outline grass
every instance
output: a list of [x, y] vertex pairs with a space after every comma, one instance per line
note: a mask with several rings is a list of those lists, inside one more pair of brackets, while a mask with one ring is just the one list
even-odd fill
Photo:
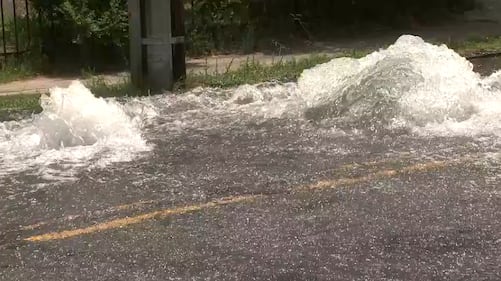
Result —
[[[311, 55], [311, 56], [295, 60], [283, 60], [269, 64], [264, 64], [250, 59], [245, 63], [236, 69], [231, 71], [229, 66], [224, 73], [189, 73], [184, 81], [175, 85], [178, 90], [188, 89], [200, 86], [207, 87], [226, 88], [246, 84], [254, 84], [269, 81], [288, 82], [297, 80], [303, 71], [314, 66], [331, 60], [333, 56], [321, 55]], [[131, 84], [130, 78], [126, 77], [114, 83], [109, 83], [103, 78], [84, 71], [83, 76], [87, 79], [85, 85], [98, 97], [137, 96], [143, 94]], [[501, 52], [501, 36], [496, 37], [476, 37], [460, 42], [436, 42], [446, 44], [460, 54], [465, 56], [482, 53]], [[0, 96], [0, 120], [5, 120], [5, 116], [11, 116], [13, 112], [37, 112], [41, 110], [39, 103], [39, 95], [19, 96]], [[4, 70], [0, 72], [0, 83], [27, 77], [37, 74], [27, 61], [22, 63], [4, 65]], [[359, 58], [368, 54], [372, 50], [352, 50], [337, 55]]]
[[39, 101], [40, 94], [35, 94], [33, 95], [28, 95], [6, 96], [0, 96], [0, 121], [5, 121], [9, 120], [16, 119], [18, 115], [25, 115], [34, 113], [38, 113], [42, 111]]
[[304, 70], [328, 61], [333, 58], [325, 55], [313, 55], [306, 58], [281, 61], [269, 65], [250, 60], [235, 70], [228, 70], [223, 73], [216, 73], [212, 74], [204, 73], [189, 73], [183, 86], [186, 88], [193, 88], [199, 86], [208, 87], [225, 88], [232, 87], [244, 84], [252, 84], [269, 81], [287, 82], [296, 80]]
[[472, 37], [464, 41], [456, 42], [443, 42], [460, 54], [464, 56], [468, 56], [478, 54], [486, 53], [501, 52], [501, 36], [495, 36], [491, 37]]
[[[249, 61], [234, 71], [226, 71], [225, 73], [207, 74], [202, 74], [190, 73], [185, 81], [183, 85], [177, 85], [178, 88], [182, 87], [186, 89], [193, 88], [198, 86], [226, 88], [248, 83], [250, 84], [271, 81], [287, 82], [296, 80], [303, 71], [316, 65], [322, 63], [329, 61], [332, 57], [321, 55], [313, 55], [309, 57], [297, 60], [291, 60], [275, 62], [271, 65], [266, 65], [253, 61]], [[100, 76], [92, 76], [88, 73], [85, 84], [96, 96], [101, 97], [134, 96], [145, 94], [133, 87], [129, 77], [125, 77], [120, 81], [114, 83], [110, 83]], [[18, 112], [36, 113], [41, 111], [39, 100], [40, 94], [36, 95], [0, 96], [0, 120], [6, 120], [6, 117]]]
[[[42, 93], [37, 94], [21, 95], [14, 95], [0, 96], [0, 121], [4, 121], [14, 119], [35, 113], [40, 113], [42, 110], [39, 100]], [[97, 76], [86, 80], [85, 84], [96, 96], [101, 97], [135, 96], [141, 95], [140, 91], [133, 87], [128, 77], [124, 77], [121, 81], [117, 81], [114, 83], [107, 82], [104, 78]]]
[[103, 77], [99, 76], [95, 76], [90, 78], [84, 83], [86, 87], [90, 89], [93, 94], [98, 97], [105, 97], [103, 98], [112, 97], [117, 97], [138, 96], [143, 95], [142, 91], [134, 87], [129, 77], [123, 77], [113, 83], [106, 81]]
[[[18, 46], [21, 51], [29, 49], [32, 50], [17, 57], [13, 55], [8, 57], [6, 61], [2, 58], [0, 61], [0, 83], [5, 83], [13, 81], [20, 80], [32, 77], [36, 75], [42, 70], [44, 59], [36, 47], [39, 43], [40, 30], [39, 23], [33, 16], [30, 20], [30, 30], [28, 30], [28, 19], [25, 17], [20, 17], [16, 17], [17, 23]], [[16, 44], [14, 18], [10, 17], [5, 20], [5, 38], [1, 38], [2, 34], [0, 32], [0, 44], [5, 40], [8, 51], [14, 51]], [[20, 7], [24, 9], [24, 5]]]
[[18, 80], [26, 79], [34, 76], [38, 74], [39, 67], [30, 59], [23, 59], [21, 58], [15, 59], [11, 56], [6, 62], [0, 63], [1, 66], [0, 71], [0, 83], [5, 83]]
[[39, 102], [38, 102], [40, 95], [38, 94], [34, 94], [32, 95], [7, 96], [0, 96], [0, 108], [4, 109], [19, 110], [33, 109], [35, 111], [40, 108]]

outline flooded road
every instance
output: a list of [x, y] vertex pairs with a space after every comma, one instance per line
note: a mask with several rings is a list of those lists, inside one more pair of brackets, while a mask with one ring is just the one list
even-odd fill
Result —
[[393, 46], [361, 60], [340, 59], [305, 72], [298, 83], [250, 85], [228, 90], [199, 89], [181, 96], [161, 96], [119, 101], [94, 99], [80, 84], [55, 91], [43, 101], [44, 113], [29, 120], [1, 123], [0, 132], [0, 280], [500, 280], [501, 274], [501, 184], [500, 169], [501, 96], [498, 75], [483, 77], [471, 70], [472, 65], [444, 47], [434, 47], [414, 37], [403, 37]]

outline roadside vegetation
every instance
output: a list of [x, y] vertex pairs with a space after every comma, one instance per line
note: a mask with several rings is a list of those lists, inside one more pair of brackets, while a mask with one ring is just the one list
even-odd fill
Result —
[[36, 76], [38, 72], [36, 66], [31, 61], [9, 61], [3, 64], [0, 68], [0, 84], [3, 83], [30, 78]]
[[[295, 60], [283, 60], [278, 57], [274, 63], [270, 64], [263, 64], [251, 58], [237, 69], [223, 69], [216, 73], [188, 73], [187, 80], [177, 84], [178, 88], [183, 87], [191, 88], [196, 86], [219, 87], [229, 87], [245, 83], [256, 83], [266, 81], [291, 81], [297, 78], [302, 71], [315, 65], [326, 62], [334, 57], [321, 54]], [[10, 60], [6, 63], [2, 65], [0, 73], [0, 83], [4, 83], [29, 78], [41, 74], [46, 63], [43, 58], [36, 55], [25, 58], [20, 58], [16, 60]], [[446, 44], [464, 57], [486, 54], [490, 54], [501, 53], [501, 36], [494, 36], [492, 37], [485, 37], [471, 38], [467, 40], [459, 42], [455, 41], [451, 42], [435, 42], [439, 44], [443, 43]], [[105, 81], [91, 73], [84, 73], [81, 78], [85, 79], [94, 76], [91, 82], [95, 87], [99, 96], [134, 95], [138, 92], [129, 87], [106, 85]], [[359, 58], [364, 56], [375, 50], [358, 50], [354, 49], [340, 53], [337, 57], [343, 56], [350, 57]], [[124, 82], [118, 84], [128, 84]]]
[[34, 94], [32, 95], [27, 95], [5, 96], [0, 96], [0, 121], [6, 121], [14, 119], [18, 119], [20, 117], [25, 117], [30, 114], [37, 113], [41, 112], [42, 109], [39, 102], [40, 94]]
[[490, 37], [473, 37], [467, 40], [459, 42], [444, 42], [451, 48], [455, 50], [460, 54], [466, 57], [479, 55], [486, 54], [501, 53], [501, 36], [492, 36]]
[[[188, 73], [186, 78], [175, 86], [179, 92], [200, 86], [225, 88], [247, 83], [251, 84], [269, 81], [287, 82], [296, 80], [303, 70], [328, 61], [334, 56], [316, 55], [295, 60], [281, 59], [287, 40], [314, 41], [318, 34], [331, 29], [339, 36], [350, 36], [373, 25], [378, 26], [405, 28], [417, 23], [432, 23], [460, 14], [475, 7], [475, 0], [409, 0], [403, 5], [397, 1], [379, 0], [370, 1], [334, 0], [216, 0], [212, 1], [196, 0], [183, 0], [186, 11], [187, 51], [190, 56], [203, 56], [225, 53], [249, 53], [266, 48], [277, 54], [277, 58], [272, 64], [265, 64], [251, 59], [235, 68], [229, 66], [216, 72]], [[112, 83], [95, 74], [110, 65], [127, 68], [128, 37], [126, 0], [103, 1], [99, 0], [30, 0], [36, 17], [32, 18], [32, 39], [27, 41], [27, 18], [18, 18], [21, 46], [31, 45], [31, 51], [17, 58], [12, 57], [5, 61], [0, 61], [0, 83], [23, 79], [36, 75], [64, 72], [64, 68], [77, 69], [90, 69], [94, 71], [82, 71], [81, 76], [93, 93], [101, 97], [146, 95], [133, 88], [128, 78]], [[464, 56], [501, 52], [501, 37], [477, 37], [461, 42], [443, 42]], [[11, 111], [29, 111], [36, 112], [40, 110], [38, 103], [39, 95], [18, 97], [0, 97], [0, 112]], [[375, 50], [364, 50], [352, 49], [335, 56], [362, 57]], [[6, 39], [9, 45], [13, 44], [13, 25], [11, 21], [6, 24], [7, 28]]]
[[[316, 65], [327, 62], [335, 57], [321, 54], [316, 54], [296, 60], [292, 59], [287, 60], [278, 58], [272, 64], [264, 64], [249, 58], [245, 63], [234, 69], [227, 68], [220, 72], [210, 73], [188, 73], [186, 79], [176, 84], [176, 91], [180, 92], [189, 90], [196, 87], [205, 87], [226, 88], [246, 84], [252, 84], [271, 81], [284, 82], [296, 81], [303, 71]], [[85, 80], [86, 85], [97, 97], [117, 97], [138, 96], [148, 94], [135, 89], [128, 77], [124, 77], [120, 81], [112, 83], [90, 71], [83, 71], [82, 76]], [[18, 112], [29, 113], [35, 113], [40, 112], [39, 98], [42, 93], [32, 95], [8, 96], [0, 96], [0, 120], [5, 120], [6, 116], [15, 116], [12, 114]], [[475, 38], [462, 42], [443, 42], [464, 56], [488, 53], [501, 52], [501, 37], [489, 37], [485, 38]], [[13, 65], [13, 70], [7, 73], [1, 72], [0, 81], [9, 77], [14, 79], [17, 71], [17, 75], [29, 75], [30, 68], [22, 65], [18, 66]], [[360, 58], [375, 50], [352, 50], [340, 53], [337, 57], [347, 57]], [[26, 67], [27, 71], [23, 73], [23, 67]], [[15, 71], [15, 67], [20, 68]]]
[[[186, 48], [189, 56], [202, 56], [225, 53], [251, 53], [256, 50], [280, 48], [289, 41], [313, 41], [327, 31], [332, 35], [346, 37], [376, 28], [405, 28], [423, 24], [431, 24], [450, 19], [476, 7], [475, 0], [409, 0], [404, 2], [391, 0], [213, 0], [172, 0], [183, 2], [185, 10]], [[49, 71], [67, 64], [82, 68], [89, 67], [98, 70], [110, 65], [126, 67], [128, 54], [128, 23], [127, 0], [30, 0], [32, 10], [32, 45], [41, 50], [41, 54], [49, 65]], [[18, 21], [21, 28], [20, 37], [26, 43], [26, 18], [21, 16]], [[9, 22], [7, 40], [12, 40], [12, 28]]]
[[[19, 114], [24, 116], [35, 113], [38, 113], [42, 111], [40, 104], [40, 95], [49, 93], [33, 93], [35, 94], [11, 95], [0, 96], [0, 121], [17, 118]], [[113, 97], [122, 97], [139, 96], [143, 94], [133, 86], [128, 77], [124, 77], [119, 81], [115, 81], [111, 83], [100, 76], [95, 76], [84, 81], [84, 83], [92, 92], [95, 96], [104, 98]]]
[[184, 84], [184, 88], [193, 88], [198, 86], [207, 87], [225, 88], [232, 87], [244, 84], [252, 84], [269, 81], [288, 82], [296, 80], [304, 70], [319, 64], [324, 63], [332, 59], [332, 57], [325, 55], [312, 55], [306, 58], [286, 60], [279, 60], [270, 64], [265, 64], [249, 59], [235, 70], [229, 70], [229, 67], [226, 71], [219, 73], [189, 73]]

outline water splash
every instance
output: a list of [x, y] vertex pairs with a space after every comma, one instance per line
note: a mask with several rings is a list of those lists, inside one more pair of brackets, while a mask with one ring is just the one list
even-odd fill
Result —
[[[384, 50], [379, 51], [357, 60], [347, 58], [337, 59], [304, 72], [299, 80], [298, 84], [305, 97], [308, 107], [305, 114], [308, 119], [317, 120], [329, 118], [339, 118], [356, 123], [368, 124], [372, 126], [407, 127], [419, 132], [452, 133], [489, 133], [476, 127], [486, 114], [490, 116], [497, 115], [501, 116], [501, 102], [499, 88], [499, 74], [484, 79], [472, 70], [474, 65], [444, 45], [437, 46], [424, 42], [421, 38], [412, 36], [402, 36], [395, 44]], [[465, 127], [463, 131], [449, 130], [453, 128]]]
[[[104, 166], [114, 162], [127, 161], [133, 159], [138, 152], [147, 151], [151, 149], [142, 136], [141, 131], [141, 122], [142, 118], [137, 105], [126, 107], [115, 101], [94, 97], [90, 91], [80, 82], [74, 82], [67, 88], [55, 88], [50, 91], [50, 95], [42, 96], [40, 101], [44, 112], [27, 120], [0, 123], [0, 175], [23, 171], [30, 171], [35, 174], [50, 178], [53, 175], [72, 177], [76, 171], [67, 166], [74, 168], [92, 165]], [[126, 112], [135, 111], [135, 115], [131, 116]]]
[[101, 98], [96, 98], [84, 85], [79, 82], [75, 82], [67, 88], [54, 88], [51, 92], [49, 96], [42, 96], [41, 101], [43, 111], [34, 122], [39, 131], [40, 141], [39, 145], [45, 148], [52, 149], [58, 149], [66, 147], [93, 145], [97, 143], [109, 145], [125, 145], [129, 143], [133, 143], [141, 146], [145, 145], [138, 127], [126, 113], [121, 105], [112, 100], [105, 100]]
[[230, 128], [259, 128], [268, 121], [268, 129], [273, 127], [273, 120], [279, 119], [286, 123], [288, 118], [306, 130], [316, 130], [317, 123], [328, 127], [325, 132], [338, 134], [342, 129], [348, 127], [342, 134], [357, 134], [368, 131], [404, 129], [420, 137], [433, 136], [501, 136], [501, 71], [485, 78], [474, 72], [472, 64], [449, 48], [430, 44], [415, 36], [402, 36], [395, 44], [360, 59], [340, 58], [304, 71], [297, 83], [266, 83], [255, 85], [244, 85], [229, 90], [199, 88], [181, 95], [163, 95], [123, 101], [96, 98], [78, 81], [66, 89], [58, 88], [42, 99], [43, 113], [26, 120], [0, 123], [0, 185], [2, 176], [18, 172], [30, 173], [38, 177], [74, 177], [80, 169], [135, 159], [140, 152], [152, 150], [145, 139], [155, 142], [182, 135], [186, 132], [194, 133], [213, 130], [223, 132]]
[[424, 136], [467, 136], [490, 135], [501, 136], [501, 71], [485, 78], [473, 71], [473, 65], [467, 60], [444, 45], [438, 46], [426, 42], [418, 36], [404, 35], [389, 47], [373, 53], [361, 59], [339, 58], [304, 71], [296, 83], [267, 83], [255, 85], [244, 85], [230, 90], [198, 89], [185, 95], [186, 100], [198, 100], [200, 104], [211, 105], [197, 108], [197, 112], [203, 111], [230, 114], [239, 114], [240, 119], [248, 118], [255, 119], [283, 118], [302, 119], [333, 127], [353, 130], [366, 129], [370, 131], [403, 129]]

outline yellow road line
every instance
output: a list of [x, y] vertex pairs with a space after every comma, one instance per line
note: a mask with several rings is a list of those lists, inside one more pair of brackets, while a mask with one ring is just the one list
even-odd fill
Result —
[[137, 209], [145, 206], [154, 204], [160, 202], [157, 200], [151, 200], [147, 201], [141, 201], [133, 203], [121, 205], [112, 208], [119, 211], [120, 211]]
[[[264, 195], [242, 195], [244, 196], [229, 197], [207, 203], [186, 206], [162, 210], [148, 213], [136, 216], [117, 219], [101, 223], [88, 227], [79, 229], [56, 232], [30, 237], [23, 240], [33, 242], [42, 242], [66, 239], [78, 236], [86, 235], [108, 230], [126, 227], [132, 225], [141, 223], [159, 217], [165, 217], [186, 214], [220, 206], [254, 201], [258, 198], [265, 197]], [[458, 163], [463, 162], [467, 158], [450, 161], [435, 161], [411, 165], [397, 170], [384, 170], [356, 178], [345, 178], [320, 181], [314, 184], [305, 186], [301, 186], [294, 189], [298, 191], [305, 190], [314, 190], [331, 189], [343, 186], [350, 186], [375, 180], [394, 177], [406, 174], [439, 170]], [[126, 210], [135, 208], [141, 206], [155, 203], [155, 201], [144, 201], [115, 207], [118, 210]]]
[[160, 202], [160, 200], [151, 200], [147, 201], [142, 201], [110, 207], [103, 210], [99, 210], [95, 211], [89, 216], [88, 214], [70, 215], [62, 218], [54, 219], [46, 221], [42, 221], [34, 224], [19, 227], [20, 230], [27, 231], [34, 230], [47, 225], [52, 224], [63, 222], [70, 222], [79, 219], [83, 217], [89, 218], [95, 215], [107, 214], [111, 214], [123, 211], [129, 211], [141, 209], [149, 205], [152, 205]]
[[55, 232], [42, 235], [34, 236], [24, 239], [25, 241], [34, 242], [43, 242], [66, 239], [108, 230], [121, 228], [140, 223], [159, 217], [165, 217], [196, 212], [206, 209], [243, 202], [250, 202], [261, 196], [250, 195], [248, 196], [230, 197], [207, 203], [187, 206], [157, 211], [136, 216], [118, 219], [94, 225], [89, 227], [78, 229], [59, 232]]
[[357, 184], [385, 178], [392, 178], [402, 174], [420, 172], [424, 172], [441, 169], [451, 165], [455, 163], [461, 162], [461, 160], [454, 161], [434, 161], [426, 163], [421, 163], [413, 165], [397, 170], [386, 170], [380, 171], [360, 177], [356, 178], [344, 178], [332, 180], [326, 180], [320, 181], [314, 184], [301, 187], [298, 189], [307, 190], [313, 190], [330, 189], [337, 188], [341, 186], [351, 186]]
[[[93, 213], [95, 215], [100, 215], [104, 213], [109, 214], [125, 211], [139, 210], [152, 205], [160, 203], [163, 200], [149, 200], [147, 201], [141, 201], [110, 207], [103, 210], [99, 210], [92, 212], [91, 217]], [[37, 223], [25, 226], [22, 226], [18, 229], [25, 231], [34, 230], [39, 228], [50, 224], [54, 224], [62, 222], [68, 222], [73, 221], [80, 218], [90, 216], [87, 214], [81, 214], [79, 215], [70, 215], [63, 218], [54, 219], [46, 221], [42, 221]], [[339, 170], [354, 169], [358, 167], [371, 166], [383, 165], [387, 163], [400, 161], [404, 159], [400, 158], [390, 158], [392, 159], [372, 160], [366, 162], [347, 164], [341, 166], [335, 169]], [[322, 185], [323, 182], [326, 185], [331, 184], [336, 181], [339, 181], [338, 185], [356, 184], [358, 182], [362, 182], [365, 180], [358, 178], [348, 178], [344, 179], [327, 181], [322, 181], [314, 185]]]

